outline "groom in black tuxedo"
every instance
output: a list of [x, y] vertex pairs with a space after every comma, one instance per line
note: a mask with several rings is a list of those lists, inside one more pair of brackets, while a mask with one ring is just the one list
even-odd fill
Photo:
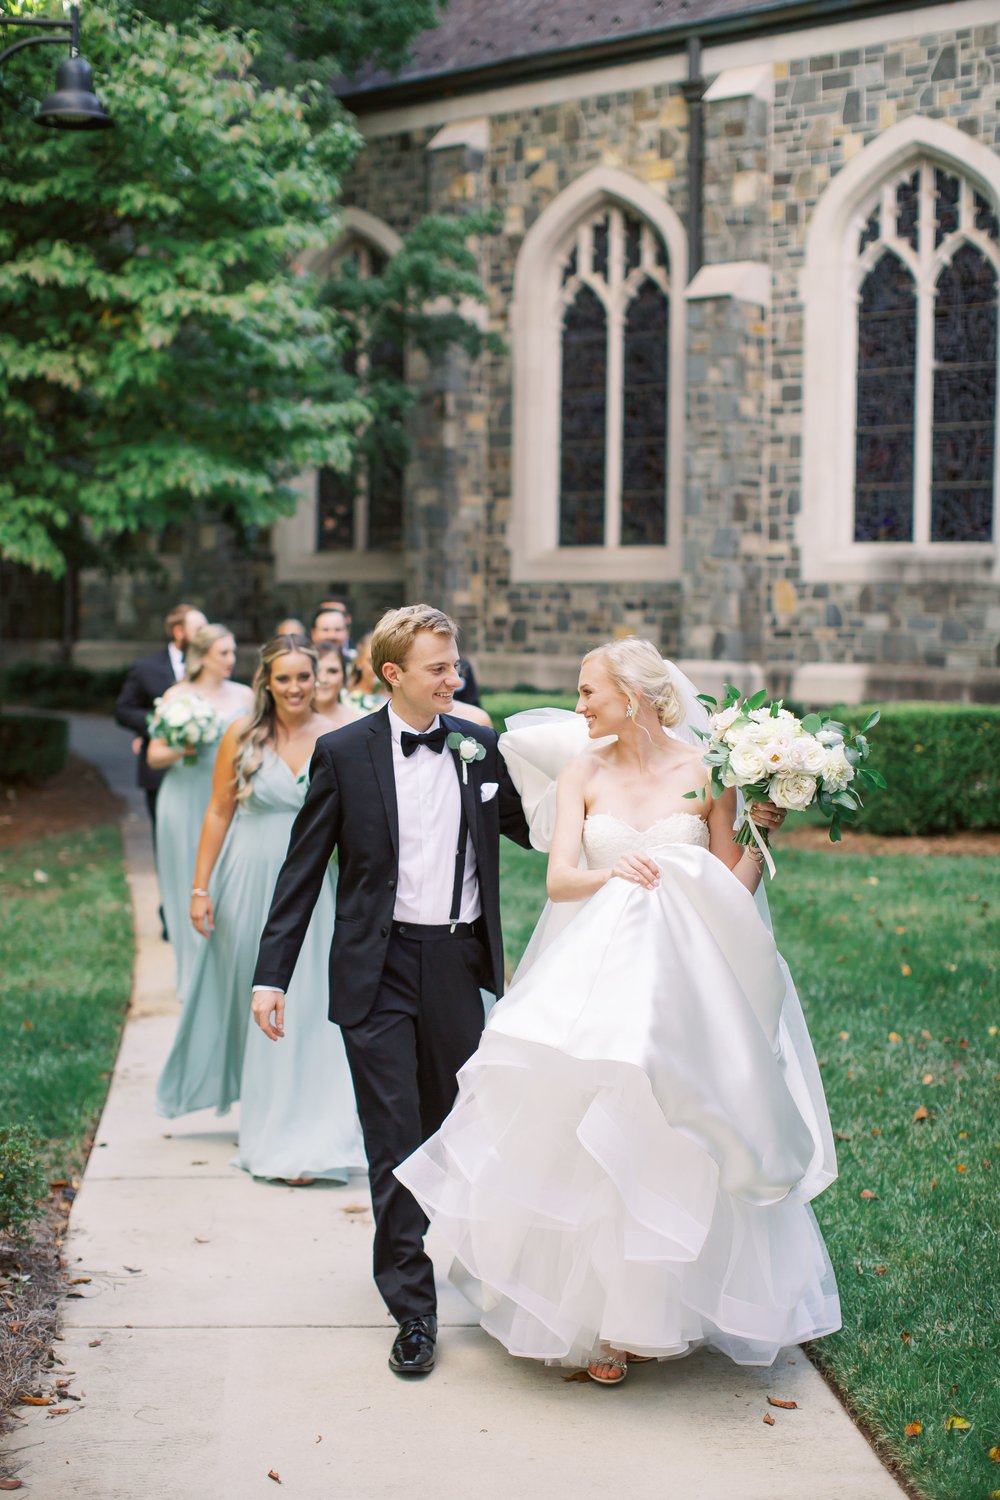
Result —
[[[492, 730], [449, 715], [460, 680], [455, 624], [428, 605], [415, 605], [383, 615], [371, 640], [372, 666], [392, 696], [387, 708], [319, 739], [311, 765], [309, 793], [295, 823], [262, 938], [254, 980], [253, 1016], [269, 1038], [283, 1036], [284, 997], [333, 849], [339, 854], [336, 924], [330, 959], [330, 1019], [341, 1026], [367, 1149], [375, 1226], [374, 1273], [377, 1286], [399, 1327], [388, 1363], [399, 1374], [423, 1374], [433, 1368], [437, 1327], [433, 1266], [422, 1245], [427, 1222], [412, 1195], [393, 1177], [393, 1169], [437, 1129], [455, 1102], [456, 1074], [477, 1046], [484, 1022], [480, 987], [502, 994], [504, 976], [499, 899], [499, 834], [529, 847], [527, 823]], [[445, 744], [450, 736], [461, 736], [464, 746]]]

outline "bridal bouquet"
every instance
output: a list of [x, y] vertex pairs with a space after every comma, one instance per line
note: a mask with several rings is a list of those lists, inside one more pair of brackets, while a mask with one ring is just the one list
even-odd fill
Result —
[[[887, 786], [882, 774], [866, 765], [870, 749], [866, 733], [880, 720], [878, 710], [868, 715], [860, 731], [852, 735], [846, 726], [829, 715], [810, 713], [800, 719], [776, 701], [768, 706], [764, 690], [744, 700], [736, 688], [727, 683], [722, 704], [707, 695], [698, 695], [711, 714], [709, 731], [695, 731], [706, 743], [705, 763], [709, 767], [712, 793], [718, 795], [727, 787], [737, 787], [746, 802], [770, 800], [788, 810], [801, 811], [815, 804], [830, 821], [829, 836], [833, 843], [841, 839], [841, 823], [850, 822], [863, 804], [860, 792]], [[743, 846], [754, 840], [763, 852], [773, 878], [774, 866], [768, 850], [766, 831], [759, 830], [744, 810], [733, 839]]]
[[176, 696], [165, 701], [162, 697], [155, 700], [152, 713], [148, 716], [147, 727], [150, 738], [162, 739], [171, 749], [183, 752], [195, 751], [194, 755], [185, 754], [185, 762], [193, 762], [202, 747], [216, 744], [221, 735], [222, 725], [216, 710], [203, 698], [196, 694]]

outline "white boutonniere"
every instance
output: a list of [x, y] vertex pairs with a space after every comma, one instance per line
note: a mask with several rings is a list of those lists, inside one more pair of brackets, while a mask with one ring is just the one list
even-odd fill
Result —
[[450, 750], [457, 750], [462, 764], [462, 772], [463, 784], [468, 784], [468, 766], [473, 763], [484, 759], [486, 754], [486, 747], [472, 737], [465, 736], [460, 731], [455, 731], [448, 734], [446, 744]]

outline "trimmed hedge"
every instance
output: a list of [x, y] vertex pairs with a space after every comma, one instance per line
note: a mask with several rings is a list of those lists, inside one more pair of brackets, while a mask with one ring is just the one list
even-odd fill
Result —
[[42, 780], [57, 774], [65, 765], [69, 744], [69, 725], [64, 719], [27, 715], [3, 715], [0, 719], [0, 776], [5, 780], [29, 779]]
[[[831, 707], [824, 710], [856, 730], [875, 706], [881, 708], [881, 720], [870, 733], [871, 767], [880, 770], [888, 782], [887, 790], [870, 793], [854, 827], [877, 835], [917, 835], [1000, 828], [1000, 706], [920, 701]], [[507, 717], [522, 710], [548, 705], [574, 709], [575, 696], [515, 691], [482, 694], [482, 702], [501, 733]]]
[[95, 670], [69, 664], [23, 660], [9, 667], [4, 674], [2, 695], [4, 701], [44, 708], [113, 712], [125, 675], [125, 669]]
[[505, 719], [516, 713], [530, 709], [549, 706], [573, 710], [578, 700], [576, 695], [524, 690], [514, 690], [503, 692], [482, 692], [481, 697], [482, 706], [491, 716], [495, 729], [502, 733], [505, 727]]
[[16, 1243], [26, 1242], [29, 1237], [31, 1223], [41, 1215], [48, 1185], [40, 1159], [43, 1144], [31, 1124], [18, 1123], [0, 1126], [0, 1235]]
[[881, 707], [881, 720], [870, 732], [871, 766], [884, 774], [889, 788], [870, 794], [855, 826], [879, 835], [950, 833], [963, 830], [1000, 828], [1000, 705], [976, 705], [919, 701], [833, 708], [828, 711], [856, 729], [873, 707]]

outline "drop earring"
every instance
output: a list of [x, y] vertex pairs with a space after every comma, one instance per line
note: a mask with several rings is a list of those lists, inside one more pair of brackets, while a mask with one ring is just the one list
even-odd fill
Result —
[[626, 718], [631, 720], [634, 716], [633, 704], [629, 701], [626, 706]]

